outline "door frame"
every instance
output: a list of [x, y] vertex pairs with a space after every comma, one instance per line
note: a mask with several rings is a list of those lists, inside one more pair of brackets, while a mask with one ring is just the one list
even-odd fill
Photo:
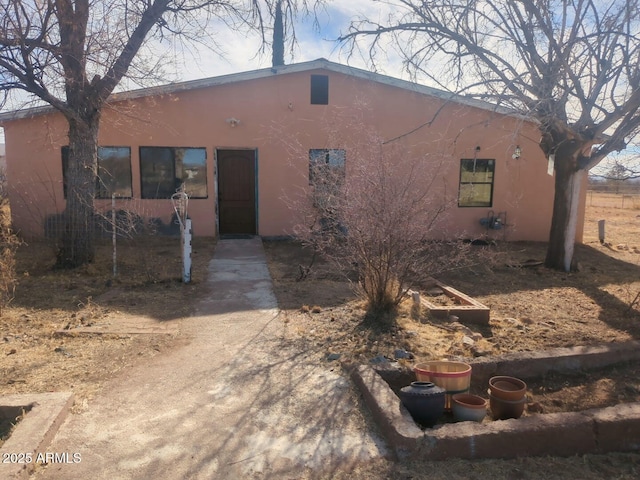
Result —
[[254, 191], [255, 227], [256, 235], [259, 235], [259, 193], [258, 170], [259, 166], [258, 157], [259, 152], [257, 147], [235, 147], [213, 146], [214, 170], [214, 183], [215, 205], [214, 211], [215, 221], [215, 229], [216, 237], [220, 239], [220, 211], [219, 198], [218, 153], [220, 150], [235, 151], [254, 151]]

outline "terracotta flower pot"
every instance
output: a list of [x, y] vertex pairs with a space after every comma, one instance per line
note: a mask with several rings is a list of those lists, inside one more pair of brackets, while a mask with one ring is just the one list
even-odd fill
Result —
[[503, 420], [512, 418], [515, 419], [520, 418], [524, 410], [526, 400], [525, 396], [519, 400], [511, 401], [496, 397], [490, 394], [489, 393], [489, 399], [490, 409], [494, 420]]
[[494, 376], [489, 381], [489, 391], [494, 397], [509, 401], [519, 401], [525, 397], [527, 386], [525, 382], [515, 377], [503, 376]]
[[445, 390], [430, 382], [416, 381], [407, 386], [403, 387], [399, 393], [402, 403], [412, 416], [416, 422], [426, 427], [433, 427], [444, 412], [445, 400]]
[[452, 411], [455, 421], [472, 421], [481, 422], [485, 417], [487, 412], [486, 408], [487, 404], [486, 400], [481, 397], [472, 394], [460, 393], [452, 396]]

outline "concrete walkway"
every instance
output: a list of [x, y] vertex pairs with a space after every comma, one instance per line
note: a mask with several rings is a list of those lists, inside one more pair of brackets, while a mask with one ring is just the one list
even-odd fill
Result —
[[331, 477], [334, 471], [387, 453], [384, 443], [367, 428], [350, 383], [334, 364], [318, 360], [318, 356], [298, 349], [285, 341], [261, 240], [220, 240], [209, 268], [208, 287], [212, 294], [197, 305], [197, 314], [182, 321], [182, 330], [192, 339], [190, 343], [135, 367], [110, 383], [82, 414], [69, 416], [49, 448], [49, 452], [81, 453], [81, 462], [74, 464], [52, 464], [36, 473], [36, 478], [59, 479], [198, 479]]

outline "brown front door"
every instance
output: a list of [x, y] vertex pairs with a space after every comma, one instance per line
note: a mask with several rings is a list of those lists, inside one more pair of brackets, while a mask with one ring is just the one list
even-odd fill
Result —
[[256, 190], [255, 185], [256, 159], [255, 150], [217, 150], [218, 203], [219, 219], [219, 235], [249, 234], [253, 235], [257, 233], [256, 224]]

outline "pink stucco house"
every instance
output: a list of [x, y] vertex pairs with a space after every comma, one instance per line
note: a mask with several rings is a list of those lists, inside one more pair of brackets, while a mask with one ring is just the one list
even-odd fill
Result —
[[[290, 235], [293, 216], [284, 199], [286, 192], [309, 185], [309, 164], [319, 161], [336, 162], [349, 169], [349, 145], [329, 133], [339, 130], [352, 141], [366, 128], [386, 140], [395, 142], [417, 158], [437, 153], [447, 167], [434, 171], [424, 168], [425, 179], [436, 174], [453, 201], [444, 229], [445, 235], [485, 236], [515, 240], [547, 241], [553, 202], [553, 177], [547, 173], [547, 161], [537, 145], [539, 133], [535, 124], [498, 107], [466, 97], [456, 96], [420, 85], [319, 59], [314, 61], [115, 94], [103, 114], [100, 133], [98, 209], [110, 210], [112, 193], [116, 195], [116, 207], [170, 223], [173, 210], [170, 197], [182, 182], [190, 196], [189, 211], [196, 237], [232, 234], [256, 234], [265, 237]], [[64, 166], [67, 126], [62, 115], [45, 106], [0, 115], [6, 138], [7, 173], [14, 227], [26, 237], [42, 237], [47, 223], [65, 208]], [[339, 124], [345, 113], [361, 108], [357, 122]], [[293, 143], [305, 155], [291, 153]], [[584, 219], [584, 195], [579, 222]]]

